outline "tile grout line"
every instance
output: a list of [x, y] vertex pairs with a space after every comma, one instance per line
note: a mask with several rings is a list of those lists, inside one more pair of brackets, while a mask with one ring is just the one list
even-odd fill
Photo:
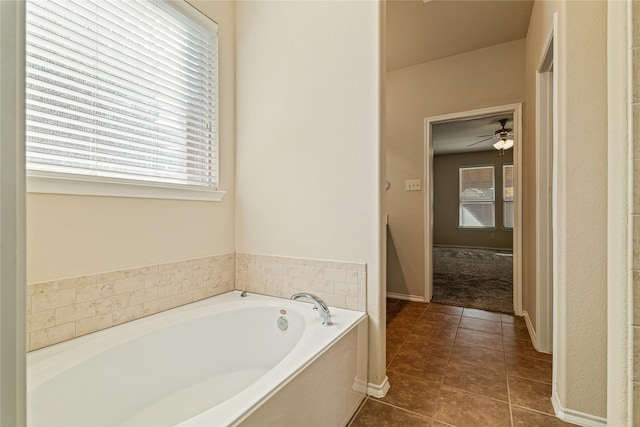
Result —
[[525, 406], [514, 404], [513, 405], [514, 407], [525, 410], [526, 411], [533, 412], [548, 416], [557, 418], [555, 414], [551, 414], [547, 412], [543, 412], [543, 411], [537, 409], [531, 408]]
[[[453, 343], [452, 343], [447, 360], [445, 367], [436, 396], [434, 403], [434, 407], [430, 418], [432, 421], [436, 419], [434, 418], [438, 400], [443, 384], [444, 380], [444, 376], [452, 353], [453, 347]], [[406, 338], [400, 346], [394, 357], [399, 353], [402, 347], [406, 342], [408, 338], [415, 329], [417, 325], [424, 316], [424, 315], [429, 309], [430, 303], [426, 303], [426, 307], [419, 317], [414, 323]], [[462, 316], [462, 312], [458, 315], [453, 315], [458, 317], [458, 320], [456, 328], [456, 335], [453, 340], [455, 343], [455, 338], [457, 334], [460, 324]], [[399, 408], [409, 412], [415, 413], [404, 408]], [[434, 313], [445, 314], [452, 315], [448, 313], [433, 312]], [[396, 407], [396, 406], [386, 403], [387, 405]]]
[[[417, 324], [422, 318], [427, 309], [426, 306], [423, 312], [422, 312], [420, 316], [414, 323], [411, 328], [402, 342], [398, 347], [396, 352], [389, 362], [388, 360], [386, 364], [387, 365], [386, 370], [390, 366], [391, 362], [395, 358], [402, 348], [411, 334], [415, 328]], [[386, 343], [386, 338], [385, 341]]]
[[[460, 325], [464, 311], [462, 311], [459, 316], [458, 322], [455, 335], [453, 339], [447, 360], [438, 391], [436, 395], [435, 402], [433, 410], [432, 419], [435, 420], [436, 408], [437, 410], [439, 400], [444, 383], [447, 370], [449, 366], [450, 360], [451, 362], [451, 357], [455, 343], [456, 337], [457, 339], [459, 328], [460, 330]], [[436, 420], [439, 421], [441, 420]]]
[[[482, 394], [452, 386], [447, 386], [453, 389], [458, 390], [464, 393], [476, 396], [495, 401], [499, 403], [506, 404], [509, 406], [510, 422], [511, 426], [513, 427], [512, 417], [511, 412], [511, 404], [508, 385], [508, 381], [506, 363], [505, 359], [505, 380], [507, 383], [507, 401], [488, 396], [482, 395]], [[452, 346], [447, 363], [445, 370], [445, 376], [451, 358], [453, 347]], [[457, 338], [457, 330], [462, 329], [469, 330], [460, 326], [458, 326], [456, 333]], [[503, 345], [503, 349], [501, 352], [504, 358], [505, 353]], [[444, 375], [443, 380], [440, 387], [444, 387]], [[488, 348], [480, 346], [478, 347], [482, 348], [492, 350], [492, 348]], [[470, 330], [475, 332], [483, 332], [485, 331], [480, 331]], [[436, 397], [436, 402], [439, 395], [441, 393], [438, 393], [438, 397]], [[443, 422], [442, 421], [434, 419], [439, 422]], [[502, 321], [498, 322], [502, 325]], [[461, 321], [463, 316], [460, 316]], [[435, 414], [435, 407], [434, 409], [434, 416]], [[484, 318], [479, 320], [485, 320]], [[491, 335], [497, 335], [496, 333]], [[455, 343], [455, 337], [454, 340]]]
[[[503, 335], [502, 333], [503, 354], [505, 366], [505, 371], [507, 386], [507, 394], [509, 406], [509, 410], [510, 422], [511, 427], [514, 427], [513, 410], [511, 398], [511, 394], [509, 376], [509, 372], [507, 360], [506, 356], [506, 352], [504, 342], [504, 329], [502, 329]], [[501, 320], [501, 329], [503, 324]]]
[[[504, 346], [502, 342], [502, 349], [500, 352], [502, 353], [504, 362], [505, 380], [507, 383], [507, 401], [502, 400], [480, 394], [453, 386], [447, 386], [468, 394], [492, 400], [503, 404], [507, 404], [509, 408], [510, 426], [513, 427], [510, 395], [509, 393], [508, 378]], [[468, 330], [474, 332], [484, 332], [493, 335], [498, 335], [490, 332], [473, 330], [464, 328], [460, 325], [464, 315], [460, 315], [458, 326], [456, 330], [456, 334], [454, 338], [454, 345], [460, 329]], [[450, 362], [453, 349], [452, 345], [445, 369], [445, 373], [443, 376], [443, 380], [441, 384], [440, 389], [436, 398], [436, 403], [440, 395], [440, 391], [444, 385], [444, 378]], [[491, 321], [496, 323], [500, 323], [501, 327], [501, 332], [500, 336], [502, 341], [503, 336], [502, 333], [502, 320], [498, 321]], [[482, 346], [476, 346], [478, 347], [492, 350], [494, 349]], [[440, 420], [436, 420], [435, 415], [435, 406], [434, 409], [434, 415], [433, 419], [439, 422], [442, 422]], [[471, 319], [483, 320], [490, 321], [486, 319], [472, 318]]]
[[351, 427], [352, 425], [355, 421], [362, 410], [366, 403], [369, 399], [369, 396], [365, 394], [365, 396], [361, 403], [359, 405], [354, 414], [353, 414], [346, 427]]
[[398, 409], [411, 414], [414, 415], [418, 416], [423, 419], [428, 419], [429, 421], [433, 421], [433, 417], [428, 417], [423, 414], [416, 412], [413, 411], [390, 403], [382, 401], [382, 400], [374, 398], [370, 398], [368, 399], [373, 399], [376, 403], [380, 403], [393, 408]]
[[[391, 360], [387, 362], [387, 366], [390, 366], [391, 363], [400, 351], [426, 312], [427, 312], [429, 305], [427, 302], [425, 308], [420, 315], [413, 324], [411, 328], [403, 341], [398, 348]], [[429, 419], [430, 423], [432, 423], [434, 419], [433, 417], [435, 410], [435, 406], [430, 418], [425, 417], [425, 415], [412, 411], [406, 408], [404, 408], [385, 402], [380, 399], [375, 399], [375, 401], [386, 405], [418, 416], [425, 419]], [[440, 386], [440, 388], [442, 384], [442, 380]], [[390, 370], [392, 369], [386, 368]], [[436, 399], [437, 402], [437, 396]]]
[[517, 378], [522, 379], [533, 382], [551, 386], [552, 384], [552, 383], [544, 381], [533, 379], [519, 375], [513, 375], [513, 378]]

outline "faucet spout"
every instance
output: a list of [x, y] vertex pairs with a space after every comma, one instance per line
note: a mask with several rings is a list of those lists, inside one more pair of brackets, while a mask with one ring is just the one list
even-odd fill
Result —
[[323, 325], [328, 326], [332, 325], [331, 315], [328, 307], [322, 299], [315, 295], [308, 293], [297, 293], [291, 296], [291, 300], [297, 300], [301, 298], [308, 299], [312, 301], [314, 305], [314, 309], [318, 311], [323, 319]]

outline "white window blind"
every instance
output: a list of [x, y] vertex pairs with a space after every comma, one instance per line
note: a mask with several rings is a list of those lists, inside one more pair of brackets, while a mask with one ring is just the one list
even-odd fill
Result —
[[505, 228], [513, 228], [514, 222], [514, 195], [513, 172], [513, 165], [503, 165], [503, 224]]
[[473, 228], [486, 228], [495, 226], [495, 211], [494, 170], [494, 166], [484, 166], [480, 167], [463, 167], [459, 168], [460, 199], [459, 209], [459, 226]]
[[27, 167], [30, 175], [65, 177], [83, 180], [135, 183], [167, 187], [215, 191], [218, 185], [217, 144], [217, 25], [194, 10], [186, 15], [167, 2], [155, 0], [27, 0], [27, 59], [26, 68], [27, 96]]

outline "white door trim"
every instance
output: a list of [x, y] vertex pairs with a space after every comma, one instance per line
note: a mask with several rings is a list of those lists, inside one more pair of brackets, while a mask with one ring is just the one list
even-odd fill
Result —
[[554, 36], [557, 32], [557, 16], [554, 20], [554, 28], [547, 38], [547, 42], [536, 75], [536, 237], [535, 241], [536, 253], [536, 312], [533, 336], [537, 338], [533, 344], [538, 351], [551, 353], [553, 349], [553, 291], [554, 287], [553, 274], [554, 255], [553, 248], [553, 229], [552, 210], [556, 202], [555, 190], [557, 186], [555, 171], [557, 167], [554, 153], [557, 149], [557, 75], [553, 71], [553, 67], [557, 62], [557, 40]]
[[2, 327], [0, 337], [0, 425], [26, 426], [26, 334], [25, 211], [25, 158], [24, 154], [25, 128], [25, 1], [0, 1], [0, 55], [2, 59], [0, 70], [0, 250], [0, 323]]
[[430, 302], [433, 294], [432, 268], [433, 226], [433, 162], [432, 125], [436, 123], [504, 113], [512, 113], [514, 122], [514, 217], [513, 240], [513, 293], [514, 311], [516, 315], [522, 315], [522, 185], [522, 104], [518, 103], [442, 115], [425, 118], [424, 178], [425, 188], [424, 194], [425, 230], [425, 300]]
[[633, 197], [638, 191], [633, 189], [633, 145], [638, 143], [634, 138], [633, 129], [640, 124], [634, 117], [636, 106], [632, 105], [632, 90], [635, 77], [632, 56], [632, 33], [639, 30], [633, 25], [633, 10], [636, 6], [630, 0], [608, 2], [607, 10], [608, 27], [607, 31], [608, 55], [608, 169], [607, 258], [614, 261], [608, 263], [607, 320], [608, 339], [607, 370], [607, 421], [609, 426], [631, 426], [640, 416], [634, 409], [634, 395], [637, 391], [633, 381], [634, 339], [634, 316], [632, 260], [634, 247], [632, 217]]

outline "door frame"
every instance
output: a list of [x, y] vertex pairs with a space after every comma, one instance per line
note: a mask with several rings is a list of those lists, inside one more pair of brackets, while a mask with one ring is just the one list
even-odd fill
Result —
[[425, 230], [425, 299], [430, 303], [433, 293], [433, 271], [432, 267], [433, 257], [433, 157], [432, 126], [437, 123], [487, 116], [503, 113], [513, 114], [514, 128], [514, 139], [515, 143], [513, 148], [514, 178], [514, 216], [513, 239], [513, 307], [515, 315], [522, 316], [522, 164], [522, 103], [517, 103], [429, 117], [424, 119], [425, 130], [424, 155], [424, 176], [425, 190], [424, 194]]
[[0, 71], [0, 149], [1, 166], [0, 171], [0, 308], [0, 394], [0, 425], [26, 426], [26, 274], [25, 141], [25, 1], [0, 1], [0, 25], [2, 29], [0, 36], [0, 53], [2, 60]]
[[553, 231], [556, 227], [556, 222], [554, 206], [557, 206], [557, 123], [557, 73], [553, 70], [557, 60], [558, 49], [556, 36], [557, 30], [557, 14], [554, 14], [554, 27], [548, 36], [545, 50], [536, 73], [536, 267], [536, 305], [535, 328], [527, 316], [529, 330], [534, 346], [538, 351], [551, 353], [553, 349], [553, 328], [554, 322], [553, 305], [556, 279], [554, 275], [557, 260], [555, 254], [556, 245]]

